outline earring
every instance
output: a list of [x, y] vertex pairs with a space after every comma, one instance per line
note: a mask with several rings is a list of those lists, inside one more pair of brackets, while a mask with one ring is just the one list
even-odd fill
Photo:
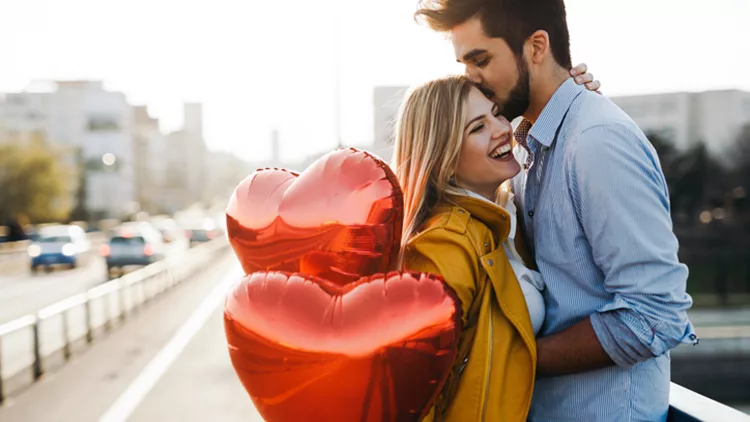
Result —
[[455, 185], [456, 183], [455, 179], [455, 175], [451, 175], [448, 182], [451, 185]]

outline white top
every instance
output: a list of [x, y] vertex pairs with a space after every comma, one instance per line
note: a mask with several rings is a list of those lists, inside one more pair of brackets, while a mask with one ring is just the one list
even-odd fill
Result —
[[507, 203], [503, 206], [490, 201], [482, 196], [470, 191], [466, 191], [468, 195], [503, 207], [510, 215], [510, 229], [508, 237], [503, 245], [512, 268], [519, 282], [524, 295], [532, 324], [533, 329], [535, 334], [538, 334], [544, 321], [546, 313], [545, 303], [541, 291], [545, 289], [545, 284], [540, 273], [525, 266], [522, 259], [515, 246], [515, 239], [517, 228], [517, 210], [514, 203], [512, 193], [508, 191], [508, 198]]

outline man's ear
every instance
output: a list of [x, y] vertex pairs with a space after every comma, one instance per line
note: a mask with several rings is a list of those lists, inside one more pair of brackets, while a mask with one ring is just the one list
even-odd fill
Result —
[[524, 47], [526, 51], [525, 52], [532, 64], [541, 64], [549, 53], [550, 51], [550, 45], [549, 34], [543, 30], [537, 30], [526, 40]]

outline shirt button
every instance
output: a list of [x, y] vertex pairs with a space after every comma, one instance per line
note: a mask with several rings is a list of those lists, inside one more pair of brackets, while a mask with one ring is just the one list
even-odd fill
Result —
[[492, 259], [488, 259], [488, 264], [489, 266], [493, 266], [494, 262]]
[[529, 217], [532, 218], [534, 217], [534, 211], [529, 211], [528, 214]]

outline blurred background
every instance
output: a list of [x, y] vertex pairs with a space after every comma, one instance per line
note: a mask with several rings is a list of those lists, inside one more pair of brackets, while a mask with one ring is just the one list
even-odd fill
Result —
[[[416, 1], [382, 0], [365, 4], [340, 0], [266, 2], [146, 0], [0, 0], [0, 247], [0, 421], [171, 420], [254, 420], [253, 407], [229, 366], [221, 325], [221, 302], [211, 294], [223, 279], [240, 274], [224, 239], [224, 208], [235, 185], [258, 167], [282, 167], [301, 171], [323, 154], [341, 146], [355, 146], [391, 158], [393, 118], [407, 87], [431, 78], [462, 72], [445, 37], [413, 22]], [[673, 352], [672, 380], [698, 393], [750, 413], [750, 75], [750, 4], [745, 0], [629, 0], [567, 0], [573, 59], [586, 64], [603, 85], [602, 90], [640, 125], [656, 148], [669, 184], [674, 226], [681, 244], [680, 257], [690, 268], [688, 288], [696, 303], [690, 314], [702, 340], [698, 347], [681, 346]], [[195, 332], [165, 357], [164, 350], [187, 325]], [[193, 318], [205, 302], [210, 311], [200, 324]], [[152, 372], [157, 356], [162, 369]]]

